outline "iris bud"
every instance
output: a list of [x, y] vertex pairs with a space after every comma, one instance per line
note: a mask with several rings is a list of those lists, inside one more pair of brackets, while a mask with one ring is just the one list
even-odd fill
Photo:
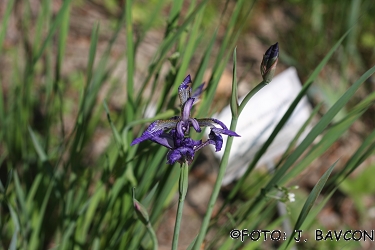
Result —
[[279, 50], [278, 43], [276, 43], [270, 47], [266, 52], [263, 57], [262, 64], [261, 62], [260, 68], [262, 77], [265, 82], [268, 83], [272, 81], [276, 69], [277, 61], [278, 63]]
[[133, 205], [136, 213], [138, 217], [142, 222], [143, 224], [147, 226], [149, 222], [149, 216], [145, 207], [138, 201], [133, 197]]

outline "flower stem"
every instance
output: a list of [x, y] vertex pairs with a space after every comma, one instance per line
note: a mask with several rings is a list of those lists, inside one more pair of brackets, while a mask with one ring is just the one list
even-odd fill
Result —
[[267, 82], [263, 81], [262, 81], [247, 94], [244, 99], [239, 106], [238, 111], [238, 116], [239, 116], [246, 105], [251, 98], [260, 90], [268, 84]]
[[176, 220], [175, 225], [173, 238], [172, 245], [172, 250], [176, 250], [178, 246], [178, 241], [182, 216], [183, 208], [186, 195], [188, 187], [188, 164], [189, 163], [185, 162], [181, 165], [180, 173], [179, 186], [179, 197], [178, 208], [176, 216]]
[[147, 229], [149, 233], [152, 240], [153, 246], [153, 250], [157, 250], [158, 248], [158, 241], [155, 233], [151, 225], [151, 223], [148, 223], [147, 225]]
[[[218, 176], [212, 193], [209, 202], [207, 210], [201, 226], [201, 228], [194, 246], [194, 250], [198, 250], [203, 241], [206, 234], [211, 217], [213, 210], [215, 204], [221, 187], [222, 180], [226, 171], [226, 168], [228, 163], [230, 151], [233, 141], [233, 137], [228, 137], [227, 143], [226, 146], [223, 157], [220, 164]], [[230, 126], [230, 130], [235, 131], [237, 124], [237, 117], [232, 117], [231, 125]]]
[[[201, 228], [194, 246], [194, 250], [199, 250], [201, 245], [207, 232], [213, 209], [217, 199], [221, 186], [222, 181], [225, 174], [228, 163], [229, 157], [230, 152], [234, 137], [229, 136], [227, 142], [225, 150], [219, 167], [219, 171], [217, 179], [215, 183], [213, 191], [211, 195], [206, 213], [202, 223]], [[230, 130], [235, 131], [236, 129], [238, 118], [245, 106], [252, 97], [261, 89], [267, 85], [266, 81], [262, 81], [248, 93], [244, 99], [239, 106], [237, 116], [233, 116], [231, 121]]]

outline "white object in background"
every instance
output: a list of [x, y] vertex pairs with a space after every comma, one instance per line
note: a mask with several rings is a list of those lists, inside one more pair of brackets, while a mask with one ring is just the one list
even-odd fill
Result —
[[[227, 169], [222, 185], [226, 185], [242, 176], [258, 151], [271, 134], [275, 127], [300, 91], [302, 87], [295, 68], [290, 68], [275, 77], [271, 82], [256, 94], [252, 98], [246, 105], [239, 118], [235, 132], [242, 137], [235, 137], [233, 141], [231, 152]], [[265, 154], [260, 158], [257, 166], [264, 164], [273, 160], [284, 152], [299, 130], [309, 117], [311, 112], [311, 108], [306, 97], [303, 97], [297, 106], [292, 115], [269, 147]], [[230, 107], [226, 106], [221, 113], [214, 116], [229, 127], [231, 119], [231, 114]], [[223, 149], [214, 155], [221, 158], [225, 148], [227, 136], [223, 136]], [[311, 127], [308, 127], [298, 140], [300, 141], [304, 138]]]

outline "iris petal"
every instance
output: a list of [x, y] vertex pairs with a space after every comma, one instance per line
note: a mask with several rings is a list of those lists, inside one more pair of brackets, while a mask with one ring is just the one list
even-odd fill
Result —
[[199, 96], [200, 96], [203, 91], [203, 88], [205, 83], [203, 83], [199, 86], [197, 86], [199, 87], [195, 89], [191, 97], [195, 99], [195, 102]]
[[180, 85], [178, 89], [178, 90], [180, 101], [181, 107], [187, 100], [187, 99], [191, 97], [191, 79], [189, 74], [183, 81]]
[[227, 129], [213, 128], [210, 130], [213, 131], [218, 134], [224, 134], [229, 136], [233, 136], [240, 137], [238, 134], [233, 131]]
[[167, 163], [171, 165], [175, 163], [175, 162], [180, 160], [182, 157], [181, 153], [177, 150], [170, 150], [167, 155]]
[[[229, 130], [225, 125], [225, 124], [220, 121], [220, 120], [212, 118], [205, 118], [201, 119], [197, 119], [198, 122], [200, 127], [209, 127], [217, 133], [223, 134], [231, 136], [235, 136], [240, 137], [238, 134], [233, 131]], [[223, 128], [222, 129], [215, 127], [215, 124], [219, 125]]]
[[211, 131], [209, 135], [209, 139], [208, 141], [209, 143], [214, 145], [215, 147], [215, 151], [217, 152], [221, 150], [223, 142], [223, 139], [221, 135], [216, 133], [213, 131]]
[[186, 102], [183, 105], [181, 109], [181, 120], [185, 121], [185, 122], [189, 120], [192, 106], [194, 102], [194, 99], [192, 98], [188, 98]]
[[197, 132], [201, 132], [201, 129], [197, 120], [193, 118], [190, 118], [189, 121]]
[[135, 139], [131, 144], [132, 146], [141, 142], [152, 138], [158, 136], [166, 129], [171, 129], [176, 127], [178, 119], [175, 118], [177, 117], [174, 117], [168, 120], [158, 120], [150, 124], [148, 128], [145, 130], [141, 136], [141, 137]]
[[227, 129], [227, 127], [219, 120], [212, 118], [203, 118], [201, 119], [197, 119], [198, 122], [200, 127], [215, 127], [215, 123], [216, 124], [220, 125], [223, 129]]
[[172, 165], [173, 164], [177, 161], [180, 162], [185, 161], [185, 160], [190, 162], [193, 160], [195, 151], [192, 149], [188, 147], [179, 147], [179, 148], [169, 151], [167, 155], [167, 163]]
[[174, 148], [175, 144], [174, 143], [174, 139], [171, 135], [171, 134], [166, 133], [163, 131], [159, 136], [155, 136], [152, 138], [150, 140], [157, 143], [170, 149]]
[[177, 131], [176, 136], [179, 138], [183, 138], [185, 136], [186, 126], [184, 122], [185, 121], [180, 121], [177, 123], [176, 130]]

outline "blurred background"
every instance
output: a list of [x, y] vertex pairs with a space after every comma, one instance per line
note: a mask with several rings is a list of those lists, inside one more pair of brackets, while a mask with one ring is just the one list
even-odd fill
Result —
[[[80, 111], [79, 104], [84, 91], [81, 83], [85, 81], [93, 29], [99, 26], [96, 53], [95, 67], [99, 65], [101, 56], [107, 57], [106, 66], [107, 72], [96, 90], [98, 94], [92, 101], [92, 114], [94, 122], [87, 125], [87, 132], [77, 163], [77, 174], [93, 180], [98, 177], [94, 171], [89, 175], [85, 175], [85, 168], [98, 169], [103, 167], [103, 158], [114, 139], [102, 104], [105, 99], [114, 121], [123, 114], [127, 96], [126, 82], [127, 76], [126, 46], [127, 42], [125, 27], [121, 28], [112, 46], [108, 48], [126, 4], [125, 0], [77, 0], [70, 3], [70, 16], [61, 16], [69, 19], [67, 27], [55, 27], [59, 30], [66, 29], [65, 37], [53, 36], [48, 44], [46, 53], [40, 56], [33, 69], [28, 66], [37, 56], [33, 51], [41, 46], [50, 29], [54, 28], [52, 22], [45, 23], [46, 17], [56, 17], [63, 4], [61, 0], [48, 1], [36, 0], [2, 0], [0, 4], [1, 31], [0, 36], [0, 103], [3, 121], [0, 125], [0, 179], [4, 187], [9, 180], [9, 170], [14, 169], [20, 176], [21, 184], [29, 190], [39, 171], [38, 158], [28, 131], [29, 125], [40, 138], [49, 137], [43, 143], [45, 148], [55, 145], [49, 156], [59, 168], [63, 166], [68, 153], [62, 150], [60, 141], [68, 140], [74, 131], [77, 117]], [[249, 1], [251, 12], [245, 23], [234, 25], [244, 25], [236, 43], [237, 49], [237, 73], [239, 80], [239, 95], [243, 96], [261, 79], [259, 67], [264, 51], [272, 44], [279, 42], [280, 56], [276, 75], [292, 65], [297, 69], [301, 82], [305, 81], [331, 48], [348, 29], [352, 30], [319, 75], [308, 93], [309, 100], [313, 106], [322, 103], [320, 114], [325, 113], [364, 72], [375, 65], [375, 2], [368, 0], [355, 0], [341, 1], [265, 0], [261, 1]], [[373, 181], [375, 174], [375, 157], [372, 151], [361, 165], [343, 182], [316, 219], [311, 228], [375, 230], [375, 185]], [[307, 195], [329, 166], [336, 160], [340, 159], [334, 171], [338, 171], [361, 144], [368, 134], [375, 129], [375, 105], [371, 105], [341, 137], [290, 184], [300, 186], [295, 192], [297, 201], [287, 205], [291, 217], [297, 217], [301, 205], [298, 201]], [[139, 83], [147, 76], [149, 63], [163, 40], [172, 1], [139, 0], [133, 1], [131, 12], [133, 20], [132, 25], [136, 50], [135, 58], [134, 85], [136, 90], [140, 90]], [[185, 222], [180, 242], [184, 246], [189, 244], [199, 228], [216, 176], [216, 161], [210, 150], [204, 150], [191, 171], [189, 194], [184, 216], [190, 219]], [[212, 50], [214, 55], [218, 53], [230, 19], [231, 11], [238, 1], [208, 1], [202, 20], [201, 42], [207, 44], [216, 30], [218, 35]], [[160, 249], [169, 249], [174, 225], [176, 202], [172, 202], [161, 219], [157, 233]], [[228, 104], [231, 92], [233, 62], [230, 58], [220, 79], [214, 102], [216, 111]], [[346, 107], [335, 118], [336, 122], [345, 116], [350, 109], [375, 91], [375, 77], [371, 76], [357, 92]], [[0, 248], [9, 245], [12, 236], [7, 231], [4, 219], [10, 213], [5, 206], [0, 208], [2, 217]], [[198, 47], [188, 67], [191, 72], [198, 71], [201, 56], [206, 48]], [[371, 249], [375, 246], [373, 242], [360, 242], [348, 249]], [[207, 82], [216, 57], [211, 56], [203, 80]], [[259, 170], [249, 177], [248, 184], [265, 175], [264, 170]], [[45, 231], [44, 250], [53, 246], [53, 239]], [[247, 199], [253, 195], [244, 185], [239, 199]], [[192, 1], [184, 1], [181, 16], [186, 16]], [[322, 249], [346, 249], [327, 241]], [[169, 66], [166, 62], [160, 69], [161, 78], [168, 74]], [[47, 98], [52, 91], [59, 97], [58, 103], [52, 102]], [[312, 241], [306, 249], [319, 249]], [[221, 194], [221, 200], [230, 189], [230, 185]], [[59, 44], [62, 40], [66, 45], [62, 52]], [[153, 22], [148, 24], [149, 17], [155, 15]], [[59, 102], [63, 103], [63, 109], [56, 108]], [[90, 186], [90, 179], [85, 179], [85, 184]], [[16, 117], [18, 111], [23, 114], [20, 118]], [[147, 87], [145, 93], [154, 91]], [[25, 78], [33, 78], [32, 84]], [[4, 205], [6, 195], [1, 196]], [[19, 107], [28, 106], [27, 111]], [[174, 61], [172, 53], [169, 60]], [[57, 84], [48, 84], [49, 80]], [[63, 56], [56, 60], [57, 55]]]

